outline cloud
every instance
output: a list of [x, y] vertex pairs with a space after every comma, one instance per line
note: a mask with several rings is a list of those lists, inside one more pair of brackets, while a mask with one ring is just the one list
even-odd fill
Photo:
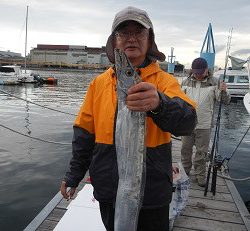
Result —
[[[113, 0], [93, 0], [89, 1], [85, 0], [56, 0], [52, 1], [46, 0], [0, 0], [0, 7], [1, 11], [0, 18], [0, 24], [1, 32], [0, 41], [1, 47], [19, 52], [23, 49], [24, 24], [26, 9], [26, 5], [29, 5], [28, 38], [28, 49], [41, 43], [79, 45], [95, 46], [99, 47], [105, 45], [107, 38], [110, 33], [112, 22], [114, 17], [117, 12], [127, 6], [131, 5], [146, 10], [150, 17], [153, 23], [156, 36], [156, 41], [159, 49], [167, 55], [170, 51], [171, 47], [175, 48], [174, 53], [180, 63], [189, 63], [199, 54], [209, 23], [213, 24], [212, 25], [216, 50], [216, 62], [220, 63], [224, 63], [225, 56], [224, 52], [226, 47], [228, 35], [228, 30], [233, 27], [233, 33], [231, 51], [236, 52], [247, 49], [250, 39], [249, 25], [250, 19], [250, 0], [209, 0], [188, 0], [169, 1], [163, 0], [156, 1], [148, 0], [129, 0], [125, 1]], [[19, 38], [22, 33], [22, 39]]]
[[216, 53], [218, 53], [224, 51], [225, 51], [226, 45], [215, 45], [215, 49]]
[[250, 49], [241, 49], [236, 51], [235, 51], [231, 53], [231, 55], [236, 56], [236, 55], [241, 56], [245, 56], [243, 55], [248, 56], [250, 55]]

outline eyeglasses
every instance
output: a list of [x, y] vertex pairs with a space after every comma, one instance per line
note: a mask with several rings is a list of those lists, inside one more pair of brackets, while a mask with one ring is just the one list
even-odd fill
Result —
[[121, 31], [117, 31], [115, 34], [115, 36], [118, 40], [123, 41], [127, 40], [132, 37], [140, 41], [145, 39], [147, 38], [149, 34], [149, 30], [145, 29], [141, 30], [140, 30], [133, 32]]
[[204, 76], [205, 73], [200, 74], [196, 73], [194, 73], [192, 74], [196, 77], [200, 77]]
[[205, 72], [202, 74], [193, 73], [193, 75], [196, 79], [201, 80], [205, 79], [207, 77], [207, 73]]

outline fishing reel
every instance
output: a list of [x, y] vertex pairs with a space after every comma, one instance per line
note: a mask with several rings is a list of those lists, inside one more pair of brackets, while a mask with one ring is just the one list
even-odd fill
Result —
[[213, 166], [216, 168], [218, 168], [216, 169], [221, 171], [223, 163], [223, 159], [221, 155], [219, 154], [217, 154], [214, 158], [214, 162]]

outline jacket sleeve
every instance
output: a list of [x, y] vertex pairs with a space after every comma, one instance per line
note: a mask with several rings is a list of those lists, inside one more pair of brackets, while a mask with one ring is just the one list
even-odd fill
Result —
[[195, 127], [197, 120], [196, 111], [194, 107], [181, 98], [176, 96], [176, 97], [171, 98], [163, 93], [159, 92], [160, 98], [160, 104], [157, 112], [149, 112], [147, 113], [153, 120], [155, 124], [165, 132], [169, 132], [176, 136], [181, 136], [190, 135]]
[[228, 91], [224, 92], [226, 91], [221, 91], [220, 88], [220, 81], [217, 79], [213, 78], [214, 80], [215, 82], [216, 80], [216, 100], [220, 102], [220, 101], [225, 104], [229, 104], [231, 100], [231, 96], [229, 92]]
[[86, 173], [89, 168], [90, 163], [92, 159], [92, 155], [94, 147], [95, 141], [95, 136], [84, 129], [76, 126], [74, 126], [73, 129], [74, 131], [72, 143], [72, 155], [73, 155], [70, 162], [69, 168], [65, 175], [64, 179], [66, 183], [67, 187], [77, 187], [82, 179], [83, 179]]
[[86, 94], [85, 100], [81, 107], [77, 117], [76, 118], [73, 128], [72, 152], [72, 158], [70, 162], [68, 171], [67, 171], [64, 179], [68, 187], [77, 187], [79, 183], [84, 177], [89, 167], [90, 163], [92, 159], [93, 151], [95, 143], [94, 122], [93, 111], [93, 84], [91, 83]]

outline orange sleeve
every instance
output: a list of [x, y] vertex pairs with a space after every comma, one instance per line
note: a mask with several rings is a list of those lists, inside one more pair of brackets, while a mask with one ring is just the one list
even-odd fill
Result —
[[93, 106], [93, 99], [94, 89], [93, 82], [92, 82], [89, 87], [86, 94], [85, 98], [76, 118], [74, 124], [74, 126], [77, 126], [82, 128], [93, 134], [94, 132], [94, 125]]

